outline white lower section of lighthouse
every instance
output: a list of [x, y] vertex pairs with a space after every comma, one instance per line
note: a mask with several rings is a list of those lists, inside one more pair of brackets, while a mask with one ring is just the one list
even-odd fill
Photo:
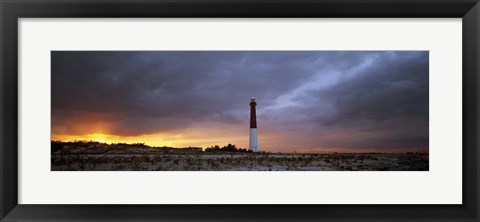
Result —
[[250, 132], [249, 145], [249, 150], [251, 150], [253, 152], [258, 152], [258, 138], [257, 129], [255, 128], [250, 128]]

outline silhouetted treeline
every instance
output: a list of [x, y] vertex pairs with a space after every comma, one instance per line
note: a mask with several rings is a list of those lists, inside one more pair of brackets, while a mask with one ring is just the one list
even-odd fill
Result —
[[103, 143], [96, 141], [91, 141], [93, 140], [88, 141], [84, 140], [77, 140], [68, 142], [56, 141], [51, 141], [51, 149], [52, 153], [56, 152], [56, 151], [60, 150], [66, 146], [73, 146], [78, 147], [85, 148], [98, 145], [108, 145], [107, 143]]
[[56, 146], [54, 147], [60, 148], [64, 146], [65, 145], [73, 145], [77, 147], [89, 147], [93, 145], [103, 145], [122, 146], [140, 147], [147, 148], [152, 148], [151, 146], [147, 145], [144, 143], [130, 143], [132, 144], [126, 143], [113, 143], [109, 144], [107, 143], [90, 140], [91, 141], [85, 140], [75, 140], [73, 141], [66, 142], [60, 141], [51, 141], [52, 147]]
[[213, 146], [210, 147], [205, 149], [206, 152], [219, 151], [239, 152], [252, 152], [252, 151], [245, 149], [241, 148], [237, 148], [236, 145], [232, 144], [229, 143], [228, 145], [221, 147], [217, 145]]
[[104, 142], [80, 140], [77, 140], [68, 142], [56, 141], [51, 141], [51, 154], [96, 154], [117, 153], [121, 152], [125, 154], [130, 153], [146, 152], [154, 154], [194, 154], [222, 152], [252, 153], [249, 150], [236, 147], [236, 145], [230, 143], [222, 147], [218, 145], [212, 146], [203, 150], [199, 147], [195, 147], [177, 148], [164, 146], [160, 147], [150, 146], [143, 143], [134, 143], [130, 144], [126, 143], [113, 143], [109, 144]]
[[133, 143], [129, 144], [125, 143], [113, 143], [110, 145], [125, 146], [137, 147], [148, 148], [152, 148], [151, 146], [147, 145], [144, 143]]

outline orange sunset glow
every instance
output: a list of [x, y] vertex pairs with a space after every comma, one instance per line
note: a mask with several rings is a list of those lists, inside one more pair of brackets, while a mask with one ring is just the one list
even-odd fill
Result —
[[222, 145], [230, 143], [241, 144], [246, 146], [246, 138], [239, 137], [235, 138], [233, 136], [227, 137], [230, 139], [226, 139], [222, 135], [217, 138], [207, 138], [198, 133], [174, 134], [167, 134], [163, 133], [133, 136], [120, 136], [94, 133], [92, 134], [80, 135], [52, 135], [52, 140], [57, 141], [73, 141], [77, 140], [94, 141], [111, 144], [112, 143], [145, 143], [146, 145], [160, 147], [166, 146], [169, 147], [207, 147], [213, 145]]

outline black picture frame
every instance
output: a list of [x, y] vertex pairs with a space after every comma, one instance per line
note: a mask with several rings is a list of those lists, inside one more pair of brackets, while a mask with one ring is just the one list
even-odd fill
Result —
[[[107, 0], [0, 0], [1, 57], [0, 124], [0, 215], [1, 221], [186, 221], [374, 221], [478, 221], [480, 213], [479, 208], [479, 154], [478, 125], [479, 74], [480, 6], [477, 0], [255, 0], [121, 0], [113, 1]], [[63, 18], [84, 17], [91, 18], [152, 17], [210, 17], [215, 18], [238, 17], [280, 18], [303, 17], [329, 17], [390, 18], [394, 17], [419, 18], [436, 18], [451, 17], [462, 18], [463, 70], [462, 82], [463, 134], [463, 182], [463, 204], [459, 205], [30, 205], [18, 204], [18, 161], [17, 157], [18, 143], [18, 67], [18, 18], [45, 18]]]

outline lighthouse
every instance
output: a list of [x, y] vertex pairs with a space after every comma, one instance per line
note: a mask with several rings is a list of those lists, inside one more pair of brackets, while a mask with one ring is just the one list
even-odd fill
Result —
[[249, 146], [249, 150], [253, 152], [258, 152], [258, 137], [257, 130], [256, 111], [256, 103], [255, 98], [252, 97], [250, 101], [250, 129]]

